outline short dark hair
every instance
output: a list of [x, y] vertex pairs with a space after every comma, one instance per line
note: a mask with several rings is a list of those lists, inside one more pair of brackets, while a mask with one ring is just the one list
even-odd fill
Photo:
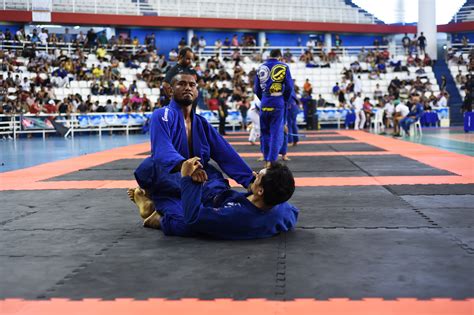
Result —
[[185, 47], [181, 49], [180, 48], [178, 55], [180, 58], [184, 58], [188, 52], [189, 52], [193, 53], [192, 49], [189, 47]]
[[261, 184], [264, 190], [264, 194], [263, 198], [266, 205], [273, 206], [285, 202], [290, 199], [293, 194], [295, 190], [295, 183], [293, 175], [289, 168], [285, 165], [279, 162], [273, 162], [270, 168], [268, 168], [264, 176], [262, 177]]
[[272, 51], [271, 49], [270, 56], [271, 58], [275, 58], [282, 57], [282, 54], [280, 49], [273, 49]]
[[[189, 75], [195, 77], [194, 74], [188, 71], [184, 71], [180, 73], [178, 73], [172, 77], [171, 82], [170, 80], [170, 85], [173, 86], [175, 82], [179, 80], [182, 75]], [[197, 83], [197, 80], [196, 81]]]

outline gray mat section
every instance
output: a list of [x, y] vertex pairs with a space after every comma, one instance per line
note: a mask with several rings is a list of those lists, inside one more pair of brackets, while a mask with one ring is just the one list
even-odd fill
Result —
[[[350, 177], [351, 176], [390, 176], [439, 175], [452, 175], [452, 173], [442, 170], [437, 169], [414, 160], [398, 155], [357, 155], [352, 156], [329, 156], [291, 157], [291, 161], [285, 162], [297, 176], [311, 177], [338, 176]], [[261, 168], [262, 163], [255, 158], [244, 158], [253, 169]], [[300, 175], [297, 173], [305, 173], [308, 175]], [[394, 165], [399, 165], [399, 167], [394, 167]]]
[[450, 236], [454, 237], [457, 242], [463, 247], [468, 249], [473, 255], [474, 253], [474, 228], [449, 228], [445, 230]]
[[297, 187], [294, 196], [290, 202], [305, 209], [309, 209], [316, 208], [320, 209], [329, 208], [335, 209], [353, 207], [353, 208], [364, 207], [397, 208], [403, 208], [407, 206], [405, 202], [396, 196], [393, 195], [381, 186], [341, 186], [337, 187]]
[[[419, 176], [452, 175], [452, 173], [442, 170], [437, 169], [414, 160], [398, 155], [360, 155], [355, 156], [325, 156], [303, 157], [293, 157], [286, 164], [290, 167], [297, 177], [303, 176], [298, 173], [305, 173], [304, 177], [310, 176], [315, 177], [353, 177], [376, 176]], [[142, 160], [138, 159], [123, 159], [104, 164], [48, 179], [48, 181], [87, 180], [134, 180], [133, 173]], [[255, 158], [245, 158], [252, 169], [260, 169], [263, 163]], [[398, 168], [393, 166], [398, 164]]]
[[[305, 135], [301, 135], [301, 136], [298, 141], [336, 141], [355, 140], [354, 138], [345, 136], [335, 136], [315, 137], [316, 136], [306, 137]], [[237, 137], [227, 138], [226, 139], [229, 143], [238, 142], [248, 142], [248, 136], [244, 136], [240, 137], [241, 136]]]
[[136, 211], [134, 206], [128, 198], [125, 189], [111, 189], [109, 190], [88, 190], [34, 191], [23, 192], [19, 191], [4, 192], [0, 192], [0, 196], [3, 208], [15, 212], [16, 206], [16, 200], [26, 200], [22, 204], [34, 206], [34, 214], [14, 220], [2, 226], [6, 229], [55, 229], [59, 228], [66, 229], [123, 229], [125, 222], [135, 222], [138, 220]]
[[55, 286], [56, 282], [61, 281], [73, 270], [86, 263], [87, 257], [51, 257], [47, 256], [41, 257], [23, 256], [21, 257], [0, 257], [0, 299], [9, 298], [34, 299], [45, 294], [47, 290]]
[[[288, 151], [289, 153], [294, 152], [349, 152], [353, 151], [362, 152], [373, 152], [384, 151], [383, 149], [364, 143], [334, 143], [330, 144], [326, 143], [316, 144], [299, 144], [295, 147], [289, 146]], [[240, 153], [253, 153], [260, 152], [260, 146], [254, 146], [247, 145], [243, 146], [234, 146], [235, 150]]]
[[141, 159], [121, 159], [89, 168], [77, 171], [52, 178], [51, 178], [46, 181], [65, 181], [88, 180], [133, 180], [134, 178], [133, 173], [136, 168], [142, 161]]
[[417, 208], [430, 209], [435, 209], [458, 208], [463, 208], [474, 209], [474, 195], [448, 196], [428, 196], [420, 195], [418, 196], [402, 196], [402, 198], [412, 205]]
[[380, 227], [384, 228], [389, 227], [428, 227], [432, 225], [418, 214], [399, 198], [393, 195], [382, 187], [374, 186], [358, 187], [345, 186], [347, 187], [316, 187], [318, 188], [300, 187], [297, 188], [290, 202], [300, 209], [298, 221], [298, 226], [305, 228], [323, 227], [328, 228], [371, 228]]
[[459, 195], [474, 194], [474, 184], [451, 184], [449, 185], [441, 184], [439, 185], [396, 185], [384, 186], [388, 189], [393, 193], [397, 195]]
[[352, 299], [361, 299], [367, 297], [384, 297], [390, 299], [405, 297], [424, 298], [442, 297], [460, 299], [472, 297], [474, 293], [471, 276], [474, 270], [471, 257], [460, 248], [456, 247], [437, 229], [407, 229], [383, 231], [379, 230], [337, 230], [317, 229], [298, 231], [287, 236], [286, 253], [286, 284], [286, 298], [314, 298], [321, 299], [346, 297]]
[[412, 159], [397, 155], [386, 155], [377, 157], [369, 156], [348, 156], [349, 159], [362, 169], [368, 172], [372, 176], [420, 176], [429, 175], [433, 176], [446, 175], [456, 175], [452, 173], [444, 170], [437, 169]]
[[[420, 211], [428, 217], [439, 225], [445, 228], [454, 227], [459, 227], [463, 228], [470, 227], [474, 227], [474, 208], [472, 207], [470, 208], [428, 208], [420, 209]], [[472, 232], [474, 233], [474, 229]]]
[[254, 297], [273, 298], [275, 294], [275, 283], [277, 248], [279, 237], [269, 239], [252, 241], [227, 242], [199, 239], [189, 239], [163, 236], [159, 231], [140, 229], [135, 231], [101, 257], [97, 259], [84, 270], [66, 282], [51, 295], [55, 297], [67, 297], [82, 298], [99, 296], [103, 298], [130, 297], [140, 299], [152, 297], [163, 297], [174, 299], [193, 297], [204, 299], [223, 298], [244, 299]]

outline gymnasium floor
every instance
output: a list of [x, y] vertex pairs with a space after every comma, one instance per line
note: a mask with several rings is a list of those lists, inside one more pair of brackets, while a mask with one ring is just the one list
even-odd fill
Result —
[[[318, 312], [337, 314], [472, 314], [474, 302], [474, 176], [473, 138], [456, 130], [427, 130], [421, 139], [400, 140], [359, 131], [326, 130], [307, 133], [298, 146], [289, 148], [290, 166], [296, 178], [297, 189], [291, 201], [302, 210], [295, 231], [268, 239], [248, 241], [223, 241], [166, 237], [159, 231], [142, 228], [137, 211], [127, 197], [125, 188], [134, 187], [133, 171], [150, 149], [146, 136], [128, 136], [77, 137], [74, 141], [57, 138], [0, 142], [1, 156], [0, 191], [0, 314], [87, 314], [157, 312], [179, 314], [314, 314]], [[236, 133], [226, 137], [253, 168], [259, 169], [258, 148], [249, 145], [244, 134]]]

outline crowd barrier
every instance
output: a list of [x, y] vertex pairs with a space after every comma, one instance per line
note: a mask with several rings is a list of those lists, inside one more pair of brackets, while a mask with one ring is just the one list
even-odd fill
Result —
[[[37, 115], [31, 114], [0, 115], [0, 135], [8, 135], [15, 138], [22, 134], [30, 134], [39, 133], [46, 137], [46, 134], [59, 132], [66, 137], [71, 136], [73, 138], [75, 133], [82, 132], [98, 132], [100, 136], [104, 132], [124, 131], [127, 135], [130, 131], [145, 131], [152, 112], [144, 113], [100, 113], [78, 114], [41, 114]], [[335, 125], [339, 128], [344, 122], [346, 117], [351, 111], [347, 109], [331, 108], [317, 109], [318, 121], [321, 124], [331, 124]], [[433, 122], [449, 119], [449, 107], [435, 109], [431, 112], [425, 114], [424, 121]], [[241, 128], [242, 118], [240, 111], [230, 111], [226, 119], [226, 127], [230, 128], [234, 131]], [[198, 113], [204, 118], [216, 128], [219, 122], [218, 111], [203, 110]], [[304, 112], [300, 111], [297, 116], [297, 121], [298, 125], [305, 125]]]

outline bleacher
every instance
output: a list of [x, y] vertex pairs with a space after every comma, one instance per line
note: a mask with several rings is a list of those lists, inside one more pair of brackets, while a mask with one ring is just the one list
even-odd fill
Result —
[[458, 23], [474, 21], [474, 0], [467, 0], [453, 17], [450, 23]]
[[[460, 70], [463, 76], [466, 76], [468, 73], [469, 75], [468, 66], [464, 65], [452, 65], [450, 66], [449, 67], [450, 71], [453, 78], [456, 78]], [[462, 85], [457, 82], [456, 83], [456, 87], [457, 87], [462, 98], [463, 100], [466, 94], [466, 93], [464, 89], [461, 89]]]
[[[292, 1], [280, 0], [263, 0], [259, 1], [249, 0], [182, 0], [178, 1], [172, 0], [94, 0], [52, 0], [52, 12], [59, 12], [90, 13], [105, 14], [138, 15], [151, 15], [181, 17], [204, 17], [232, 19], [272, 20], [289, 21], [326, 22], [373, 24], [382, 22], [372, 15], [351, 3], [344, 0], [296, 0]], [[4, 9], [9, 10], [31, 10], [32, 0], [4, 0]]]

